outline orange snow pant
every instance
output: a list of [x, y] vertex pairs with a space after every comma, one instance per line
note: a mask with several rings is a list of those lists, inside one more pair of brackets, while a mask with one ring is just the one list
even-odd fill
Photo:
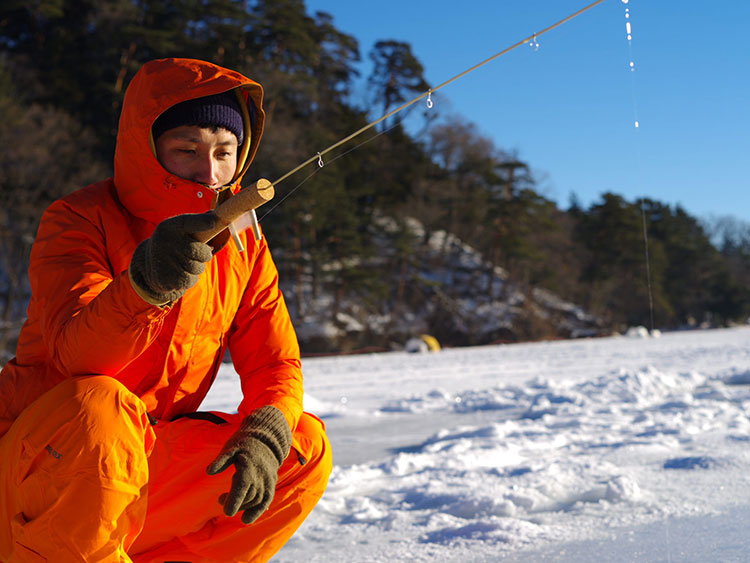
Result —
[[275, 498], [267, 511], [253, 524], [243, 525], [239, 516], [226, 518], [217, 497], [229, 490], [233, 469], [212, 477], [204, 471], [239, 424], [242, 416], [218, 413], [209, 420], [187, 417], [151, 424], [143, 403], [116, 380], [103, 375], [68, 379], [39, 398], [23, 412], [0, 441], [0, 561], [5, 563], [26, 562], [166, 562], [266, 562], [285, 544], [320, 499], [326, 487], [331, 468], [331, 453], [322, 422], [305, 412], [293, 434], [292, 451], [280, 468]]

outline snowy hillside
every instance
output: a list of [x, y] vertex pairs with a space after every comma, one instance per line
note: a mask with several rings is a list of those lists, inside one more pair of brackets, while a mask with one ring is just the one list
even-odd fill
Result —
[[[507, 272], [486, 262], [476, 250], [455, 236], [442, 230], [427, 233], [419, 221], [410, 218], [400, 225], [388, 217], [379, 217], [374, 223], [372, 236], [380, 250], [376, 256], [345, 264], [333, 262], [322, 267], [318, 277], [318, 289], [314, 290], [310, 271], [300, 278], [282, 275], [281, 284], [300, 340], [306, 352], [330, 352], [375, 347], [386, 349], [402, 348], [406, 340], [422, 333], [431, 334], [444, 344], [465, 346], [503, 341], [520, 341], [556, 337], [570, 338], [602, 334], [602, 323], [579, 307], [541, 288], [521, 289], [509, 279]], [[359, 291], [341, 291], [342, 269], [355, 267], [366, 277], [370, 276], [385, 281], [390, 295], [369, 299]], [[413, 252], [407, 258], [398, 254], [399, 236], [412, 239]], [[393, 263], [401, 264], [394, 271]]]
[[[313, 514], [274, 561], [367, 562], [580, 561], [750, 561], [750, 547], [750, 328], [663, 334], [661, 338], [609, 338], [454, 349], [428, 354], [393, 353], [303, 360], [306, 377], [306, 408], [325, 418], [334, 451], [334, 472], [327, 492]], [[203, 408], [235, 410], [239, 391], [236, 376], [227, 364]]]

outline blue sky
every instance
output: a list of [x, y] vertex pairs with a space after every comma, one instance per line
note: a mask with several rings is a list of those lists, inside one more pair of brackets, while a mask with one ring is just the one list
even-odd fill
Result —
[[[480, 133], [492, 139], [498, 148], [515, 152], [533, 168], [539, 192], [566, 208], [574, 192], [583, 206], [599, 201], [601, 193], [612, 191], [631, 201], [642, 196], [681, 206], [698, 219], [730, 215], [750, 223], [750, 88], [750, 41], [746, 37], [750, 16], [750, 1], [722, 0], [715, 2], [648, 0], [606, 0], [584, 14], [538, 38], [539, 50], [523, 45], [432, 95], [441, 115], [458, 115], [476, 124]], [[363, 60], [363, 80], [369, 71], [367, 54], [377, 40], [393, 39], [410, 43], [433, 87], [505, 48], [586, 6], [590, 0], [379, 0], [373, 3], [348, 0], [306, 0], [309, 14], [319, 10], [332, 14], [336, 28], [357, 38]], [[630, 46], [626, 37], [626, 7], [633, 32]], [[628, 70], [632, 59], [635, 71]]]

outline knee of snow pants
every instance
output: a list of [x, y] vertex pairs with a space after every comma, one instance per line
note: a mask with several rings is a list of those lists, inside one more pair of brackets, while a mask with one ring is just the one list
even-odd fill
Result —
[[221, 418], [213, 421], [188, 417], [169, 422], [161, 421], [155, 426], [157, 442], [149, 461], [151, 472], [148, 509], [144, 528], [129, 552], [135, 563], [145, 563], [169, 561], [189, 561], [193, 563], [266, 562], [287, 542], [311, 511], [324, 493], [332, 467], [331, 452], [323, 423], [312, 415], [304, 412], [293, 434], [292, 450], [280, 468], [276, 491], [269, 509], [254, 523], [244, 526], [239, 515], [229, 518], [224, 515], [218, 497], [229, 490], [234, 469], [210, 477], [205, 471], [224, 443], [238, 427], [242, 417], [236, 414], [213, 413]]
[[155, 437], [143, 402], [113, 378], [106, 376], [89, 376], [68, 379], [41, 396], [23, 412], [0, 441], [0, 559], [7, 563], [19, 561], [53, 561], [62, 563], [70, 561], [130, 561], [127, 550], [141, 530], [145, 518], [148, 480], [148, 453], [153, 447]]
[[220, 414], [222, 424], [188, 417], [151, 426], [143, 403], [116, 380], [104, 375], [67, 379], [27, 408], [0, 441], [0, 558], [2, 562], [44, 561], [67, 562], [126, 561], [256, 562], [267, 561], [286, 543], [323, 495], [331, 469], [331, 454], [323, 423], [305, 412], [293, 434], [293, 448], [280, 469], [275, 497], [268, 511], [251, 525], [243, 525], [239, 517], [226, 518], [218, 501], [219, 495], [229, 490], [233, 469], [211, 477], [204, 471], [242, 419], [239, 415]]

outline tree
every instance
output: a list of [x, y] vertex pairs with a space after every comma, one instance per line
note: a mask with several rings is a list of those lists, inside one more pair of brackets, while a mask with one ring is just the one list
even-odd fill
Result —
[[42, 212], [54, 200], [93, 181], [105, 179], [109, 168], [95, 158], [96, 139], [91, 131], [84, 128], [68, 115], [58, 110], [38, 105], [23, 106], [8, 96], [0, 96], [0, 113], [5, 119], [0, 120], [0, 166], [0, 361], [5, 361], [13, 355], [16, 336], [25, 317], [25, 311], [30, 295], [27, 272], [30, 251]]
[[[430, 87], [424, 78], [424, 67], [412, 53], [410, 44], [393, 40], [378, 41], [369, 55], [374, 64], [374, 68], [368, 80], [368, 84], [374, 91], [375, 101], [381, 102], [384, 115], [395, 105], [406, 101], [415, 93], [426, 92]], [[387, 124], [383, 121], [383, 131]]]
[[[315, 34], [319, 48], [319, 52], [314, 65], [314, 74], [317, 81], [319, 93], [317, 99], [319, 106], [325, 110], [342, 107], [347, 100], [353, 79], [359, 75], [355, 65], [360, 61], [358, 41], [352, 36], [337, 30], [333, 24], [333, 19], [329, 14], [322, 12], [317, 12], [315, 16], [316, 29]], [[334, 124], [336, 115], [322, 114], [330, 120], [329, 124]]]
[[430, 196], [443, 212], [436, 216], [435, 224], [427, 224], [430, 231], [438, 226], [466, 240], [477, 241], [486, 226], [493, 187], [500, 179], [494, 171], [500, 155], [491, 140], [480, 135], [475, 125], [460, 118], [452, 117], [444, 123], [433, 126], [430, 130], [426, 150], [432, 161], [443, 171], [446, 182], [436, 184], [434, 192]]
[[587, 284], [588, 291], [584, 305], [590, 310], [620, 325], [651, 325], [651, 302], [658, 318], [669, 318], [673, 312], [664, 290], [666, 259], [662, 243], [657, 239], [649, 239], [648, 261], [645, 246], [642, 212], [638, 205], [629, 204], [621, 196], [611, 193], [604, 193], [601, 203], [593, 204], [576, 225], [575, 237], [587, 249], [589, 258], [582, 275], [582, 282]]
[[732, 275], [728, 261], [723, 259], [711, 242], [701, 223], [679, 206], [673, 207], [646, 199], [644, 209], [649, 225], [649, 235], [662, 243], [668, 260], [668, 265], [665, 271], [664, 286], [675, 315], [666, 320], [675, 325], [684, 325], [694, 321], [711, 321], [722, 324], [744, 315], [739, 285]]

